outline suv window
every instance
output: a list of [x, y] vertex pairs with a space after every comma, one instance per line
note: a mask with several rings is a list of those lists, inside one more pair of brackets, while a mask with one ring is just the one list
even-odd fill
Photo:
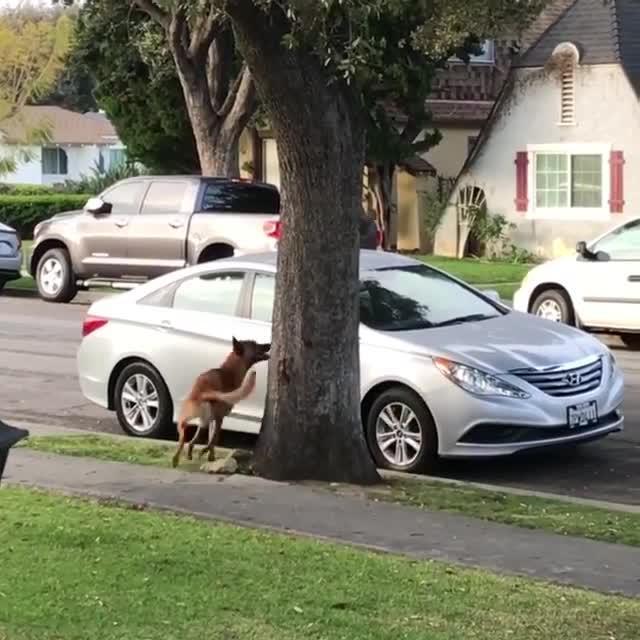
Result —
[[173, 299], [173, 308], [177, 310], [193, 311], [225, 315], [236, 315], [245, 274], [241, 272], [208, 274], [187, 279], [176, 287]]
[[206, 184], [203, 197], [201, 211], [206, 212], [261, 213], [271, 215], [278, 215], [280, 211], [280, 196], [278, 191], [274, 186], [250, 184], [239, 182], [211, 182]]
[[106, 202], [112, 205], [111, 213], [118, 215], [134, 215], [138, 213], [140, 202], [145, 186], [145, 182], [132, 182], [118, 185], [103, 193], [102, 199]]
[[603, 251], [607, 253], [612, 261], [617, 261], [640, 260], [640, 220], [636, 220], [622, 227], [621, 227], [602, 238], [595, 248], [595, 251]]
[[253, 287], [251, 306], [251, 319], [264, 322], [271, 322], [272, 318], [275, 294], [275, 276], [266, 274], [256, 274]]
[[146, 194], [142, 209], [142, 214], [177, 214], [182, 210], [182, 206], [188, 184], [184, 182], [179, 182], [169, 181], [165, 182], [153, 181]]

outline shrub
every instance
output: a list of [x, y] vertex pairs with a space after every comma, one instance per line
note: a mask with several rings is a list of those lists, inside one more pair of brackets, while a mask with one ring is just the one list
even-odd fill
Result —
[[0, 184], [0, 195], [21, 195], [25, 196], [40, 195], [51, 195], [56, 193], [58, 191], [53, 187], [44, 185], [32, 184]]
[[47, 194], [43, 195], [0, 195], [0, 221], [13, 227], [20, 232], [24, 238], [32, 237], [34, 226], [40, 222], [49, 218], [58, 213], [74, 210], [82, 209], [86, 202], [91, 196], [84, 194]]
[[143, 170], [134, 164], [124, 162], [111, 167], [105, 171], [101, 171], [97, 165], [90, 169], [90, 175], [83, 175], [78, 181], [71, 181], [69, 180], [65, 182], [65, 191], [76, 193], [90, 193], [95, 195], [102, 192], [113, 184], [121, 180], [132, 177], [136, 177], [143, 174]]

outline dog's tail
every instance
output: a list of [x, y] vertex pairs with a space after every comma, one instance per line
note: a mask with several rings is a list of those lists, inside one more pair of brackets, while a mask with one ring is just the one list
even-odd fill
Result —
[[234, 405], [245, 399], [254, 391], [256, 383], [256, 372], [252, 370], [246, 374], [240, 387], [232, 391], [228, 392], [214, 391], [214, 390], [205, 392], [200, 395], [202, 400], [211, 402], [218, 401], [223, 402], [230, 405]]

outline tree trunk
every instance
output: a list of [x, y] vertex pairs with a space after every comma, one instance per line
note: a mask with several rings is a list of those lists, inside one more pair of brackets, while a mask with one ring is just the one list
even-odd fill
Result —
[[380, 480], [365, 442], [360, 410], [359, 323], [359, 223], [364, 163], [364, 133], [348, 99], [337, 85], [329, 86], [318, 61], [298, 50], [283, 49], [273, 25], [254, 6], [251, 0], [230, 0], [226, 6], [234, 24], [237, 40], [251, 71], [277, 139], [282, 180], [284, 236], [279, 244], [278, 267], [266, 411], [256, 452], [256, 469], [263, 476], [279, 480], [310, 479], [367, 484]]
[[215, 3], [209, 3], [208, 13], [203, 6], [199, 15], [190, 20], [187, 13], [187, 3], [175, 3], [170, 10], [165, 10], [152, 0], [134, 0], [135, 4], [164, 28], [182, 88], [197, 148], [202, 174], [208, 176], [239, 177], [238, 146], [240, 137], [256, 109], [255, 90], [252, 78], [247, 66], [243, 64], [239, 72], [234, 73], [235, 44], [231, 30], [222, 22]]

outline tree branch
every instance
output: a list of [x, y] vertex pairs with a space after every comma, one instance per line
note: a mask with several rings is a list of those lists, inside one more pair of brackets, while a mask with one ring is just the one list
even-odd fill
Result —
[[218, 36], [224, 27], [224, 19], [213, 3], [207, 15], [204, 14], [199, 17], [191, 31], [191, 37], [188, 51], [191, 58], [195, 60], [203, 58], [207, 53], [211, 45]]
[[[231, 90], [230, 90], [220, 115], [225, 121], [225, 127], [235, 130], [238, 134], [245, 128], [256, 109], [257, 99], [255, 85], [249, 69], [247, 65], [243, 65], [242, 71], [238, 75]], [[227, 109], [227, 111], [224, 110], [227, 104], [231, 105]]]
[[140, 9], [146, 13], [156, 22], [164, 28], [168, 30], [171, 19], [169, 14], [156, 5], [152, 0], [133, 0], [133, 3]]

